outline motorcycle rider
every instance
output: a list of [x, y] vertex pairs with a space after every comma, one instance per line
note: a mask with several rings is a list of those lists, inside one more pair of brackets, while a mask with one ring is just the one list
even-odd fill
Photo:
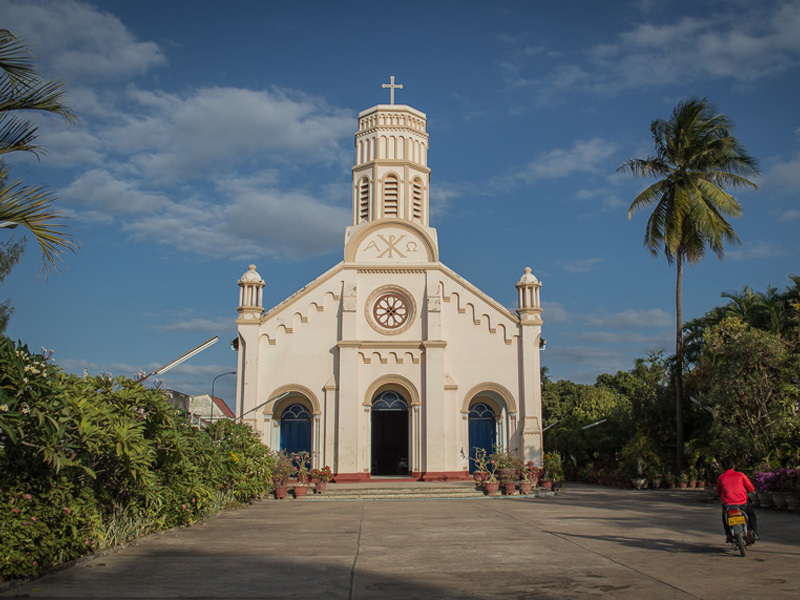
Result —
[[747, 515], [749, 528], [754, 534], [754, 538], [758, 540], [756, 513], [748, 497], [748, 492], [754, 492], [754, 486], [748, 477], [744, 474], [735, 470], [735, 460], [731, 457], [726, 457], [721, 461], [724, 471], [717, 479], [716, 490], [720, 497], [722, 508], [722, 519], [727, 541], [731, 541], [730, 529], [727, 520], [727, 510], [729, 506], [734, 505], [741, 506]]

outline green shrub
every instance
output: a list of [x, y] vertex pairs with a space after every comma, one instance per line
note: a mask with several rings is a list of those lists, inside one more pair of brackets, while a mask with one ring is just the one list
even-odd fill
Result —
[[64, 373], [43, 355], [30, 353], [27, 348], [4, 337], [0, 339], [0, 507], [0, 539], [4, 540], [0, 569], [0, 579], [29, 576], [58, 563], [162, 529], [187, 524], [232, 505], [262, 496], [269, 491], [274, 458], [249, 426], [222, 420], [201, 432], [169, 404], [163, 393], [124, 377], [79, 377]]

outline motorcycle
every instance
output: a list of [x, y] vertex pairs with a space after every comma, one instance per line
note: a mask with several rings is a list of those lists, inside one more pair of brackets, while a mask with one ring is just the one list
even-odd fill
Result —
[[746, 556], [746, 547], [755, 543], [755, 534], [748, 526], [748, 517], [744, 507], [737, 505], [729, 505], [727, 508], [727, 521], [730, 531], [731, 542], [735, 550], [738, 550], [742, 557]]

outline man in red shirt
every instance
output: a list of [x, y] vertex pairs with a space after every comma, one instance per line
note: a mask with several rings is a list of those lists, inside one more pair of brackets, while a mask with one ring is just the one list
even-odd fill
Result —
[[748, 492], [754, 492], [754, 486], [745, 474], [735, 471], [735, 464], [732, 458], [728, 457], [722, 460], [722, 465], [725, 470], [717, 479], [716, 490], [720, 497], [722, 508], [722, 519], [727, 541], [730, 540], [730, 531], [727, 521], [727, 507], [733, 505], [738, 505], [742, 507], [748, 516], [748, 525], [755, 535], [755, 539], [758, 539], [756, 515], [753, 506], [749, 503]]

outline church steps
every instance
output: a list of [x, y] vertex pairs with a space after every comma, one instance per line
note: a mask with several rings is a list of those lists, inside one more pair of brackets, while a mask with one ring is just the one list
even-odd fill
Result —
[[[377, 481], [355, 484], [329, 484], [324, 494], [313, 494], [313, 483], [309, 488], [309, 494], [302, 500], [309, 501], [362, 500], [415, 499], [467, 499], [486, 498], [487, 496], [471, 482], [435, 483], [409, 482], [386, 482]], [[521, 495], [517, 492], [508, 497], [526, 497], [531, 498], [554, 495], [543, 488], [538, 488], [527, 495]]]

